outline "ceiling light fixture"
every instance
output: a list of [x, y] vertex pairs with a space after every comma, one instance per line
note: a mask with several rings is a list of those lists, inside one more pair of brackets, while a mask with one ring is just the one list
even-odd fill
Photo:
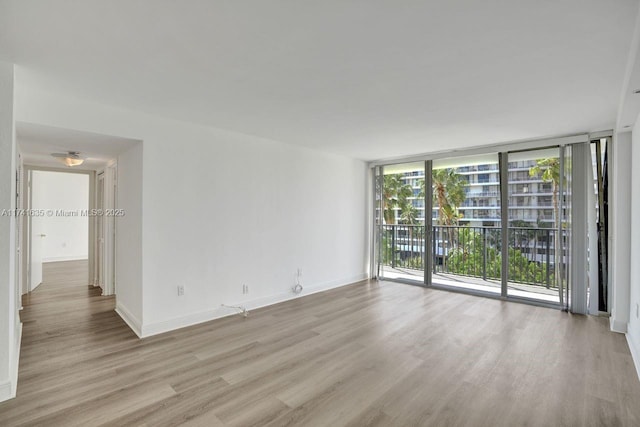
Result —
[[71, 151], [67, 153], [53, 153], [52, 156], [64, 164], [69, 167], [78, 166], [83, 163], [85, 159], [81, 157], [79, 152]]

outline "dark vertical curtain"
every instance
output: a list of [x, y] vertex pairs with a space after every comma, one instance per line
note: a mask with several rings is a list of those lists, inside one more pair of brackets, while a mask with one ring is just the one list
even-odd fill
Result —
[[599, 200], [598, 242], [599, 258], [599, 295], [598, 308], [600, 312], [608, 312], [608, 249], [607, 245], [608, 227], [608, 149], [609, 145], [607, 140], [605, 146], [602, 169], [601, 184], [602, 196]]

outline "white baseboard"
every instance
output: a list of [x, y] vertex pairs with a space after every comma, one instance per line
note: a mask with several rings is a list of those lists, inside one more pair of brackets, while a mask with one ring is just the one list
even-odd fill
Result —
[[[139, 336], [143, 338], [198, 324], [224, 317], [237, 314], [236, 310], [229, 308], [220, 306], [210, 310], [190, 314], [163, 321], [142, 325], [141, 333]], [[227, 305], [242, 306], [248, 310], [252, 310], [298, 298], [324, 291], [348, 285], [367, 279], [368, 275], [363, 273], [358, 275], [340, 280], [331, 281], [304, 288], [300, 294], [295, 294], [291, 291], [246, 301], [238, 302], [228, 302]]]
[[191, 326], [238, 313], [230, 309], [223, 307], [219, 307], [212, 310], [204, 311], [153, 323], [147, 325], [143, 325], [140, 337], [144, 338], [182, 328]]
[[131, 313], [126, 307], [119, 302], [116, 302], [116, 306], [115, 311], [139, 338], [142, 338], [142, 333], [141, 322], [133, 315]]
[[18, 326], [18, 330], [16, 338], [16, 346], [14, 353], [11, 357], [10, 375], [10, 379], [2, 382], [0, 382], [0, 402], [2, 402], [16, 397], [17, 390], [19, 363], [21, 345], [22, 331], [22, 322]]
[[14, 398], [17, 393], [18, 376], [21, 346], [21, 341], [22, 337], [23, 325], [21, 321], [18, 326], [18, 333], [16, 339], [16, 346], [13, 364], [12, 375], [12, 394]]
[[627, 331], [627, 324], [628, 323], [617, 320], [613, 317], [610, 317], [610, 330], [614, 332], [621, 333], [626, 333]]
[[640, 343], [635, 342], [634, 338], [629, 333], [625, 333], [627, 340], [634, 363], [639, 378], [640, 380]]
[[12, 392], [13, 388], [11, 379], [6, 381], [0, 382], [0, 402], [2, 402], [11, 399], [15, 397], [15, 394]]
[[69, 261], [84, 261], [88, 260], [88, 259], [87, 255], [78, 255], [72, 256], [74, 255], [70, 256], [48, 257], [43, 258], [42, 261], [44, 263], [56, 262]]

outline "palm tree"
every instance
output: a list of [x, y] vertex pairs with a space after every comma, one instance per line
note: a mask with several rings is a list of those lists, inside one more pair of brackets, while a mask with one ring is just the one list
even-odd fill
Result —
[[400, 216], [400, 220], [403, 224], [412, 225], [416, 224], [418, 216], [418, 211], [410, 200], [404, 200], [400, 207], [401, 211]]
[[407, 199], [413, 195], [413, 192], [410, 185], [404, 182], [401, 174], [392, 174], [390, 175], [385, 175], [383, 183], [383, 216], [385, 224], [395, 224], [395, 209], [400, 208], [406, 203]]
[[460, 216], [457, 208], [465, 201], [466, 197], [465, 188], [467, 184], [463, 177], [457, 174], [454, 169], [437, 169], [433, 171], [432, 176], [434, 200], [438, 207], [438, 223], [441, 225], [456, 225]]
[[[455, 169], [434, 169], [432, 173], [433, 197], [435, 203], [438, 207], [438, 224], [449, 226], [457, 224], [460, 217], [458, 207], [464, 203], [466, 196], [465, 188], [468, 183], [464, 178], [456, 173]], [[444, 232], [443, 227], [440, 227], [440, 242], [444, 240]], [[449, 228], [449, 242], [453, 244], [453, 232]], [[443, 266], [446, 265], [446, 258], [443, 251]], [[421, 194], [424, 195], [424, 180], [421, 184], [422, 189]]]
[[[540, 177], [543, 181], [552, 183], [552, 196], [554, 212], [554, 222], [556, 226], [561, 223], [561, 219], [559, 202], [560, 180], [560, 158], [547, 158], [537, 160], [535, 165], [528, 170], [531, 177]], [[557, 273], [557, 269], [562, 261], [561, 252], [561, 235], [556, 235], [554, 242], [554, 254], [556, 278], [562, 280]], [[560, 301], [562, 304], [562, 296], [561, 287], [558, 286], [560, 294]]]
[[552, 183], [553, 193], [554, 218], [557, 224], [560, 218], [559, 201], [560, 166], [560, 162], [559, 158], [547, 158], [543, 159], [536, 160], [536, 165], [531, 167], [528, 174], [532, 177], [540, 177], [543, 181]]
[[401, 201], [400, 208], [400, 222], [407, 225], [408, 236], [409, 240], [408, 247], [411, 254], [411, 259], [413, 259], [414, 247], [414, 225], [417, 223], [418, 211], [410, 200], [405, 198]]

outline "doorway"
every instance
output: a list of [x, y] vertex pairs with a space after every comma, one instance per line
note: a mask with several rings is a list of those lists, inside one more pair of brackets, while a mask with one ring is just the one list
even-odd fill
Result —
[[95, 198], [96, 206], [92, 216], [95, 220], [95, 233], [94, 272], [93, 285], [102, 288], [102, 295], [114, 295], [116, 291], [115, 275], [116, 271], [115, 254], [116, 219], [119, 211], [115, 210], [117, 186], [116, 178], [117, 168], [116, 163], [112, 163], [96, 174]]
[[27, 185], [27, 211], [32, 213], [27, 220], [27, 240], [28, 256], [26, 276], [27, 280], [25, 289], [30, 292], [36, 289], [43, 281], [43, 271], [45, 264], [74, 262], [86, 265], [88, 279], [90, 243], [90, 223], [89, 219], [90, 199], [90, 174], [86, 172], [71, 172], [28, 168], [26, 181]]
[[507, 281], [510, 285], [507, 290], [509, 296], [532, 299], [562, 306], [566, 304], [568, 292], [568, 284], [566, 275], [568, 259], [570, 224], [570, 193], [567, 176], [570, 170], [565, 164], [568, 151], [558, 147], [550, 148], [509, 153], [507, 198], [509, 227], [508, 232], [509, 264]]
[[27, 215], [22, 239], [26, 256], [23, 262], [22, 294], [26, 294], [33, 291], [43, 283], [43, 272], [50, 271], [64, 272], [66, 266], [73, 271], [75, 276], [83, 275], [87, 285], [101, 288], [101, 295], [113, 295], [115, 291], [115, 217], [109, 213], [115, 212], [115, 175], [116, 165], [113, 163], [99, 171], [83, 170], [70, 170], [55, 168], [28, 166], [24, 167], [24, 179], [25, 209], [32, 214]]

